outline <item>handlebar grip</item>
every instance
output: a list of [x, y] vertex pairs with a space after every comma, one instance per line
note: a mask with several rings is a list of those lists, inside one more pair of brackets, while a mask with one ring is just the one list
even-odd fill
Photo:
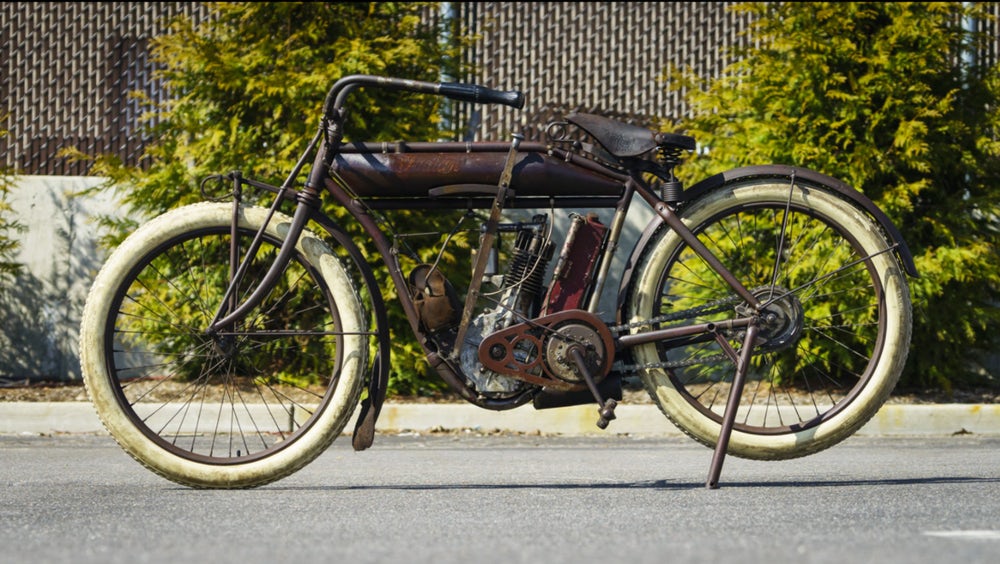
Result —
[[498, 104], [506, 105], [519, 109], [523, 108], [525, 100], [523, 93], [515, 90], [509, 91], [500, 91], [473, 84], [459, 83], [441, 83], [439, 93], [453, 99], [477, 103]]

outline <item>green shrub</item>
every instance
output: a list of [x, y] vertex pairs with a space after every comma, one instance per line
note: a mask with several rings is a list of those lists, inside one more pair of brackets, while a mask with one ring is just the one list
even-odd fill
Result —
[[[22, 265], [15, 260], [20, 244], [16, 236], [25, 228], [17, 219], [14, 211], [9, 204], [8, 195], [13, 186], [15, 179], [15, 171], [7, 168], [0, 168], [0, 284], [5, 285], [11, 283], [14, 277], [22, 271]], [[0, 138], [10, 133], [0, 125]], [[6, 120], [6, 116], [0, 114], [0, 123]]]
[[682, 68], [669, 71], [670, 88], [685, 88], [694, 111], [678, 125], [709, 149], [678, 171], [690, 180], [737, 166], [772, 163], [807, 167], [846, 181], [875, 201], [899, 227], [914, 255], [920, 277], [910, 280], [915, 312], [913, 345], [900, 387], [945, 389], [997, 383], [996, 376], [985, 373], [982, 356], [997, 350], [1000, 337], [1000, 222], [1000, 144], [997, 135], [1000, 101], [1000, 70], [963, 56], [981, 51], [987, 38], [966, 32], [962, 18], [986, 19], [990, 16], [977, 3], [783, 2], [743, 4], [756, 19], [746, 51], [732, 53], [734, 62], [718, 80], [702, 79]]
[[[458, 70], [451, 67], [459, 36], [453, 33], [454, 44], [441, 44], [442, 30], [427, 26], [420, 17], [423, 10], [438, 9], [437, 3], [234, 2], [212, 4], [212, 17], [199, 25], [183, 17], [172, 24], [170, 33], [152, 40], [152, 55], [163, 68], [158, 77], [171, 94], [170, 100], [158, 107], [145, 98], [151, 118], [143, 167], [125, 167], [112, 156], [75, 155], [80, 158], [96, 157], [90, 174], [109, 178], [100, 190], [113, 190], [130, 211], [127, 217], [105, 217], [107, 232], [104, 242], [109, 246], [121, 241], [141, 219], [202, 199], [198, 182], [208, 175], [240, 170], [244, 176], [280, 185], [316, 131], [326, 93], [339, 77], [355, 74], [373, 74], [436, 82], [444, 70], [458, 76]], [[349, 140], [432, 140], [448, 134], [440, 130], [441, 98], [363, 88], [354, 94], [346, 132]], [[404, 317], [384, 269], [375, 270], [382, 287], [388, 291], [394, 362], [390, 394], [413, 394], [444, 389], [442, 382], [430, 371]], [[439, 217], [405, 213], [393, 221], [399, 231], [437, 229]], [[360, 233], [355, 221], [343, 221], [344, 228]], [[338, 210], [328, 209], [334, 217], [346, 215]], [[378, 266], [374, 252], [368, 252], [374, 266]]]

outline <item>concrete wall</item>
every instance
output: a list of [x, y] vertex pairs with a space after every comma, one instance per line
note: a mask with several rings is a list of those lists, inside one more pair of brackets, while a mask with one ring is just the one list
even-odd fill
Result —
[[91, 177], [20, 176], [8, 197], [16, 219], [27, 228], [20, 236], [20, 251], [16, 260], [27, 267], [12, 286], [0, 289], [0, 379], [9, 382], [78, 380], [80, 376], [77, 342], [82, 309], [89, 286], [104, 257], [97, 244], [97, 228], [93, 220], [96, 215], [116, 213], [117, 207], [109, 196], [81, 196], [76, 194], [99, 183], [103, 179]]

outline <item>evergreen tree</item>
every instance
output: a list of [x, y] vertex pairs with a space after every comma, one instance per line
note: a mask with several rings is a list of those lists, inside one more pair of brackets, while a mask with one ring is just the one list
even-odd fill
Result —
[[[14, 171], [0, 166], [0, 285], [5, 285], [13, 282], [13, 278], [22, 271], [22, 265], [15, 260], [15, 256], [19, 248], [19, 242], [16, 235], [23, 230], [23, 226], [17, 219], [13, 210], [8, 201], [8, 194], [14, 183]], [[10, 133], [0, 125], [0, 137], [4, 136]], [[8, 117], [0, 114], [0, 124]]]
[[989, 18], [981, 5], [970, 3], [848, 2], [782, 2], [739, 5], [755, 17], [748, 49], [732, 53], [734, 62], [719, 79], [703, 79], [681, 68], [668, 72], [672, 88], [686, 89], [693, 112], [678, 124], [708, 149], [678, 171], [689, 180], [743, 165], [777, 163], [810, 168], [848, 182], [873, 200], [897, 224], [914, 254], [920, 276], [910, 280], [915, 312], [913, 344], [901, 388], [995, 385], [997, 375], [985, 374], [979, 359], [996, 349], [1000, 332], [1000, 276], [998, 206], [1000, 199], [1000, 144], [997, 139], [1000, 80], [997, 67], [987, 68], [969, 55], [980, 52], [986, 38], [967, 31], [966, 22]]
[[[103, 218], [109, 233], [104, 242], [113, 247], [143, 220], [173, 207], [202, 200], [199, 183], [206, 176], [240, 169], [244, 176], [281, 185], [319, 126], [324, 98], [336, 79], [353, 74], [382, 75], [437, 82], [443, 73], [458, 77], [462, 71], [454, 66], [463, 37], [449, 29], [450, 42], [442, 43], [444, 27], [454, 22], [427, 16], [440, 8], [436, 2], [233, 2], [211, 4], [212, 16], [201, 24], [182, 17], [172, 24], [170, 33], [153, 39], [150, 52], [161, 67], [159, 78], [170, 94], [167, 101], [157, 107], [147, 97], [149, 131], [142, 167], [126, 167], [112, 156], [97, 156], [91, 174], [109, 178], [99, 190], [113, 190], [128, 210], [127, 215]], [[352, 93], [346, 140], [432, 140], [448, 134], [439, 130], [442, 98], [368, 88]], [[393, 339], [393, 392], [411, 394], [444, 388], [437, 378], [424, 378], [430, 372], [401, 310], [390, 310], [392, 330], [402, 338]], [[405, 214], [395, 226], [435, 228], [436, 216]], [[394, 288], [383, 269], [377, 270], [390, 308], [394, 307]], [[344, 228], [358, 230], [355, 221], [344, 221]]]

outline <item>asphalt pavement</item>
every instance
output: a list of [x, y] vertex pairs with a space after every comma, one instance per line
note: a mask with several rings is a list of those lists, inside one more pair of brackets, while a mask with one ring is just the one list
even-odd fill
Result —
[[447, 564], [588, 564], [596, 561], [635, 564], [944, 564], [994, 564], [1000, 561], [1000, 438], [974, 436], [931, 438], [853, 438], [823, 452], [782, 462], [727, 458], [719, 490], [704, 487], [712, 451], [686, 438], [585, 437], [409, 433], [379, 436], [370, 450], [354, 453], [349, 440], [337, 441], [308, 466], [279, 482], [248, 490], [197, 490], [176, 485], [137, 464], [108, 437], [94, 435], [0, 436], [0, 540], [4, 561], [13, 564], [241, 564], [299, 562]]

